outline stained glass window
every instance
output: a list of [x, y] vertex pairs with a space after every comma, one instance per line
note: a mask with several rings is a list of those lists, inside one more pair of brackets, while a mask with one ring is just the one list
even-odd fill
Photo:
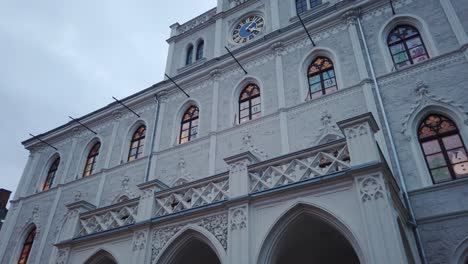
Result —
[[198, 107], [194, 106], [190, 106], [184, 114], [182, 118], [180, 134], [179, 139], [179, 144], [183, 144], [197, 138], [198, 134], [199, 120], [199, 111]]
[[36, 228], [34, 227], [28, 234], [25, 241], [24, 240], [23, 246], [20, 257], [18, 263], [19, 264], [26, 264], [28, 260], [31, 250], [34, 240], [36, 233]]
[[419, 127], [418, 135], [422, 150], [425, 156], [426, 162], [434, 183], [438, 183], [452, 180], [468, 176], [468, 159], [466, 149], [456, 124], [451, 120], [444, 116], [436, 114], [431, 114], [422, 121]]
[[247, 121], [259, 118], [261, 115], [261, 103], [260, 90], [258, 86], [254, 84], [248, 84], [242, 91], [239, 98], [239, 123], [243, 123]]
[[193, 45], [190, 45], [188, 49], [187, 48], [186, 61], [186, 65], [188, 65], [192, 64], [193, 60]]
[[52, 186], [55, 178], [58, 167], [60, 163], [60, 158], [56, 158], [50, 167], [48, 171], [46, 179], [43, 186], [42, 190], [45, 191], [49, 190]]
[[388, 37], [387, 42], [392, 58], [396, 68], [400, 68], [423, 61], [429, 58], [426, 48], [419, 32], [415, 27], [407, 25], [400, 25], [393, 29], [390, 33]]
[[92, 148], [87, 158], [85, 168], [83, 174], [84, 177], [91, 175], [94, 171], [96, 166], [97, 158], [98, 157], [101, 144], [98, 141]]
[[300, 14], [306, 11], [307, 11], [308, 7], [307, 6], [307, 0], [296, 0], [296, 8], [297, 14]]
[[128, 161], [131, 161], [139, 158], [142, 154], [145, 141], [146, 133], [146, 126], [143, 125], [139, 127], [138, 128], [133, 135], [130, 146], [130, 148], [128, 156]]
[[311, 99], [315, 99], [327, 94], [330, 94], [338, 90], [335, 73], [333, 62], [329, 59], [325, 57], [318, 57], [313, 61], [309, 67], [308, 71], [309, 89], [309, 96]]
[[204, 42], [203, 40], [199, 42], [197, 48], [196, 56], [196, 60], [199, 60], [203, 58], [204, 54]]

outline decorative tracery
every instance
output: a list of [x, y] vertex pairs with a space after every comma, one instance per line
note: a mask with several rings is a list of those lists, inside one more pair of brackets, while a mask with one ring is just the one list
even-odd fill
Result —
[[419, 32], [415, 27], [407, 25], [401, 25], [396, 27], [392, 30], [388, 36], [387, 43], [394, 63], [396, 68], [400, 68], [423, 61], [429, 58], [427, 50]]
[[94, 171], [96, 166], [97, 158], [98, 157], [101, 144], [100, 142], [99, 142], [95, 144], [90, 151], [87, 158], [85, 167], [83, 175], [85, 177], [91, 175]]
[[426, 161], [427, 165], [432, 177], [434, 183], [438, 183], [452, 180], [468, 176], [468, 158], [466, 148], [460, 135], [456, 124], [451, 120], [443, 115], [431, 114], [422, 121], [419, 127], [418, 134], [419, 139]]
[[134, 132], [131, 142], [128, 158], [128, 162], [139, 158], [142, 154], [145, 141], [146, 133], [146, 126], [142, 125]]
[[20, 257], [18, 261], [18, 264], [26, 264], [29, 258], [29, 257], [31, 250], [36, 234], [36, 227], [34, 227], [28, 234], [25, 241], [24, 241]]
[[197, 106], [190, 106], [186, 111], [182, 117], [180, 135], [179, 140], [179, 144], [183, 144], [197, 138], [198, 133], [199, 121], [199, 110]]
[[308, 69], [309, 91], [309, 95], [310, 99], [315, 99], [327, 94], [330, 94], [338, 90], [335, 73], [333, 62], [329, 58], [325, 57], [317, 57], [311, 64]]
[[248, 84], [241, 93], [239, 99], [239, 123], [243, 123], [247, 121], [259, 118], [261, 115], [261, 103], [260, 90], [258, 86], [254, 84]]
[[57, 158], [56, 158], [50, 167], [48, 171], [46, 179], [43, 185], [43, 186], [42, 190], [45, 191], [49, 190], [52, 186], [55, 178], [58, 167], [60, 163], [60, 157], [59, 157]]

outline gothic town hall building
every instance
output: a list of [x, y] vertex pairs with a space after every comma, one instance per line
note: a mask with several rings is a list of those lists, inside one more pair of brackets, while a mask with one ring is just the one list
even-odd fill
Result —
[[309, 263], [384, 264], [433, 263], [468, 264], [468, 1], [459, 0], [218, 0], [217, 7], [185, 23], [172, 25], [166, 71], [168, 77], [151, 87], [111, 104], [80, 118], [79, 122], [70, 122], [23, 142], [30, 155], [8, 215], [0, 234], [0, 264], [105, 264], [110, 263], [183, 264], [270, 264]]

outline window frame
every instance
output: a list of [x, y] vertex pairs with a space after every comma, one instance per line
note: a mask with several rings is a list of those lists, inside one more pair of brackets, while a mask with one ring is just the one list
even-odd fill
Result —
[[[321, 0], [294, 0], [295, 11], [297, 16], [298, 16], [305, 13], [310, 10], [311, 10], [316, 7], [321, 5], [324, 2]], [[298, 2], [301, 2], [301, 5], [303, 8], [305, 3], [305, 10], [301, 12], [299, 12], [298, 7]]]
[[[23, 241], [22, 247], [20, 253], [19, 258], [17, 263], [20, 264], [26, 264], [28, 261], [37, 232], [37, 228], [34, 226], [27, 234], [24, 240]], [[22, 259], [23, 261], [22, 257], [26, 249], [27, 253], [27, 254], [23, 262]]]
[[204, 40], [200, 40], [197, 45], [196, 52], [195, 61], [196, 61], [200, 60], [204, 58], [204, 50], [205, 44]]
[[190, 65], [194, 62], [193, 58], [194, 58], [193, 56], [194, 48], [193, 44], [190, 44], [188, 47], [186, 52], [185, 63], [186, 66]]
[[[146, 135], [147, 129], [146, 125], [140, 125], [135, 131], [132, 135], [132, 137], [130, 141], [130, 144], [127, 158], [127, 162], [129, 162], [137, 159], [141, 157], [140, 155], [143, 155], [144, 148], [146, 141]], [[133, 149], [137, 149], [134, 155], [131, 154]], [[133, 147], [134, 143], [137, 143], [136, 147]], [[140, 132], [140, 129], [143, 129], [143, 132]], [[135, 136], [138, 134], [137, 138]]]
[[[97, 161], [97, 157], [99, 156], [101, 147], [102, 146], [100, 141], [93, 144], [93, 145], [90, 150], [85, 161], [85, 165], [83, 173], [83, 175], [81, 176], [86, 177], [91, 176], [95, 172]], [[88, 165], [91, 165], [89, 172], [87, 169]], [[97, 149], [98, 150], [95, 150], [96, 146], [98, 146]], [[92, 160], [91, 162], [89, 161]]]
[[[334, 61], [327, 56], [325, 56], [321, 55], [314, 58], [311, 62], [307, 68], [307, 89], [308, 89], [307, 93], [307, 97], [309, 100], [313, 100], [317, 99], [326, 95], [332, 94], [338, 91], [339, 89], [338, 82], [338, 78], [336, 72], [337, 72]], [[319, 60], [320, 59], [327, 60], [331, 63], [331, 67], [326, 69], [321, 69], [317, 72], [313, 74], [310, 74], [310, 71], [311, 67], [315, 65], [317, 60]], [[318, 75], [320, 79], [321, 96], [317, 98], [312, 98], [312, 95], [319, 92], [320, 91], [312, 92], [311, 87], [311, 78], [316, 76]], [[325, 87], [325, 81], [330, 79], [334, 79], [335, 83], [334, 85], [337, 91], [326, 94], [326, 90], [332, 87]], [[333, 77], [326, 79], [324, 78], [324, 74], [332, 69], [333, 71]]]
[[[423, 61], [425, 61], [431, 58], [422, 34], [420, 30], [416, 27], [412, 25], [408, 24], [398, 24], [391, 28], [386, 37], [386, 45], [390, 55], [393, 66], [396, 69], [400, 69], [414, 65], [421, 62], [414, 62], [414, 59], [420, 57], [424, 56], [428, 57]], [[417, 34], [409, 37], [403, 38], [400, 36], [398, 41], [394, 42], [395, 43], [390, 43], [389, 39], [391, 35], [393, 35], [395, 31], [400, 28], [410, 28], [418, 33]], [[399, 66], [398, 65], [395, 60], [394, 56], [401, 53], [405, 53], [407, 57], [407, 61], [411, 64], [407, 65]], [[419, 46], [423, 46], [425, 52], [424, 55], [419, 56], [414, 58], [411, 55], [410, 50], [415, 48]], [[412, 48], [408, 48], [407, 42], [418, 37], [421, 43], [421, 44], [416, 46]], [[402, 44], [405, 50], [393, 54], [391, 48], [391, 47]]]
[[[194, 139], [198, 138], [200, 123], [199, 125], [200, 120], [199, 115], [200, 117], [200, 110], [198, 106], [194, 105], [191, 105], [183, 112], [180, 123], [180, 127], [178, 143], [180, 145], [187, 143], [193, 140]], [[195, 109], [188, 119], [184, 119], [185, 117], [192, 109]], [[182, 135], [184, 131], [188, 131], [188, 133], [187, 137], [182, 137]], [[195, 126], [197, 128], [196, 133], [192, 134], [192, 130]], [[184, 125], [188, 123], [188, 129], [184, 129]], [[198, 122], [196, 126], [193, 125], [193, 122], [198, 120]], [[181, 142], [185, 139], [187, 139], [187, 141], [183, 142]], [[196, 112], [196, 116], [192, 115]]]
[[42, 187], [42, 191], [46, 191], [51, 189], [57, 173], [60, 163], [61, 160], [60, 157], [56, 157], [50, 166], [47, 172], [46, 178], [44, 182]]
[[[425, 164], [430, 176], [431, 176], [431, 180], [434, 185], [453, 181], [461, 179], [468, 178], [468, 176], [462, 177], [458, 177], [454, 170], [454, 165], [460, 164], [468, 161], [468, 160], [463, 162], [453, 164], [448, 156], [448, 152], [454, 150], [463, 148], [466, 154], [468, 154], [467, 149], [462, 136], [461, 132], [456, 123], [450, 118], [445, 115], [436, 113], [432, 113], [426, 115], [419, 123], [417, 131], [417, 137], [420, 148], [421, 149]], [[438, 132], [434, 135], [423, 138], [421, 138], [419, 134], [423, 123], [431, 116], [437, 116], [444, 119], [452, 124], [455, 128], [455, 130], [439, 133]], [[436, 154], [442, 154], [445, 162], [445, 166], [441, 166], [437, 167], [431, 169], [431, 168], [427, 159], [428, 156], [438, 155]], [[443, 139], [457, 134], [461, 142], [461, 146], [450, 149], [448, 151], [443, 141]], [[433, 175], [432, 170], [440, 169], [443, 168], [447, 168], [449, 172], [450, 179], [442, 181], [436, 182]], [[428, 154], [425, 153], [423, 145], [424, 143], [433, 141], [436, 140], [441, 151], [437, 152]]]
[[[261, 95], [261, 90], [259, 86], [257, 84], [253, 83], [248, 83], [241, 91], [238, 98], [238, 124], [242, 124], [249, 121], [257, 119], [261, 117], [262, 111], [261, 106], [262, 108]], [[243, 99], [242, 98], [243, 95], [250, 86], [253, 86], [255, 90], [256, 89], [258, 90], [258, 94], [254, 95], [250, 94], [247, 98]], [[248, 109], [249, 114], [248, 115], [248, 120], [242, 122], [241, 120], [246, 117], [241, 118], [241, 112], [246, 109]], [[255, 106], [260, 106], [260, 111], [255, 113], [252, 113], [253, 107]], [[252, 101], [257, 98], [259, 98], [260, 103], [253, 105], [252, 106]], [[248, 102], [248, 107], [243, 109], [241, 107], [242, 103], [246, 103], [244, 102]], [[253, 115], [259, 113], [260, 113], [260, 117], [253, 119]]]

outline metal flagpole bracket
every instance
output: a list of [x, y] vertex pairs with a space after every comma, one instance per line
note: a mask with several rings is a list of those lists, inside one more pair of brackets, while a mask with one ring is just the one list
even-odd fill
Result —
[[393, 15], [397, 14], [396, 13], [394, 8], [393, 1], [391, 0], [389, 0], [392, 12]]
[[309, 38], [310, 39], [313, 46], [314, 48], [316, 45], [311, 36], [302, 19], [300, 15], [301, 14], [296, 15], [298, 16], [299, 20], [307, 34]]
[[115, 101], [123, 106], [139, 118], [142, 117], [130, 108], [124, 104], [124, 103], [114, 97], [112, 97]]
[[76, 122], [87, 129], [88, 130], [94, 134], [96, 135], [98, 134], [87, 126], [82, 123], [78, 120], [70, 116], [69, 117], [70, 119]]
[[229, 49], [225, 46], [225, 48], [228, 52], [233, 58], [237, 63], [246, 75], [248, 74], [248, 73], [236, 58]]
[[188, 97], [186, 98], [190, 98], [189, 94], [182, 89], [171, 77], [166, 74], [164, 75], [180, 90]]
[[40, 138], [30, 133], [29, 134], [30, 136], [39, 141], [43, 143], [57, 151], [58, 149], [52, 145], [45, 141], [40, 139]]

